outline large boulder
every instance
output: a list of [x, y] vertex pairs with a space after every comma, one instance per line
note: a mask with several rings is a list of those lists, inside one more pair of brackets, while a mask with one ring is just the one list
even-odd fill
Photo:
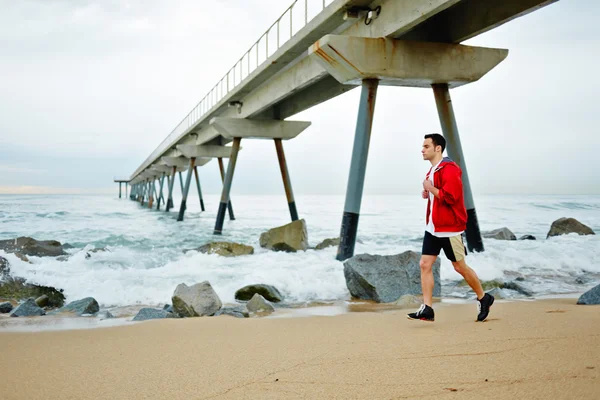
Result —
[[1, 249], [8, 253], [20, 253], [27, 256], [39, 256], [37, 257], [48, 256], [54, 257], [68, 254], [64, 250], [60, 242], [52, 240], [46, 241], [39, 241], [29, 237], [19, 237], [15, 239], [0, 240], [0, 249]]
[[274, 307], [261, 296], [260, 294], [256, 293], [250, 300], [246, 305], [247, 310], [251, 313], [258, 314], [256, 313], [263, 314], [269, 314], [274, 311]]
[[560, 218], [552, 223], [551, 227], [547, 235], [547, 238], [571, 233], [576, 233], [580, 235], [595, 235], [595, 232], [589, 227], [583, 224], [577, 220], [573, 218]]
[[516, 237], [513, 232], [508, 229], [507, 227], [502, 227], [504, 228], [500, 228], [490, 231], [484, 232], [482, 233], [482, 237], [490, 239], [503, 240], [516, 240]]
[[10, 314], [11, 317], [18, 317], [37, 316], [41, 316], [46, 314], [42, 308], [38, 307], [33, 298], [30, 298], [16, 307]]
[[9, 263], [7, 259], [1, 256], [0, 257], [0, 281], [2, 281], [6, 279], [10, 276], [10, 270]]
[[600, 303], [600, 285], [598, 285], [586, 292], [578, 299], [577, 304], [584, 305], [599, 305]]
[[192, 286], [188, 286], [184, 283], [179, 284], [176, 288], [172, 297], [173, 309], [179, 316], [186, 317], [212, 316], [222, 308], [222, 302], [208, 281], [205, 281]]
[[517, 240], [536, 240], [536, 237], [532, 235], [528, 234], [522, 236]]
[[[344, 274], [347, 286], [352, 296], [356, 298], [386, 303], [395, 301], [405, 294], [415, 295], [422, 294], [421, 287], [421, 276], [419, 263], [421, 254], [413, 251], [407, 251], [402, 254], [387, 256], [364, 254], [357, 255], [344, 262]], [[440, 277], [440, 263], [439, 257], [433, 265], [434, 283], [433, 295], [438, 298], [441, 294]]]
[[61, 290], [57, 290], [56, 288], [28, 283], [24, 278], [7, 276], [3, 279], [0, 279], [0, 298], [20, 300], [30, 298], [36, 299], [44, 295], [48, 296], [48, 301], [46, 305], [49, 307], [63, 307], [65, 298]]
[[248, 318], [249, 314], [246, 308], [242, 306], [237, 306], [235, 307], [224, 307], [220, 309], [216, 314], [215, 312], [215, 316], [225, 315], [232, 316], [238, 318]]
[[12, 311], [13, 309], [13, 305], [9, 302], [4, 302], [0, 303], [0, 313], [8, 313]]
[[229, 257], [233, 257], [245, 255], [250, 255], [254, 254], [254, 247], [242, 244], [230, 242], [212, 242], [204, 245], [194, 250], [202, 253], [211, 254], [217, 254], [221, 256]]
[[235, 292], [235, 299], [242, 301], [248, 301], [257, 293], [259, 294], [267, 300], [271, 302], [280, 302], [283, 300], [283, 296], [281, 294], [278, 289], [273, 286], [264, 284], [255, 284], [251, 285], [248, 285], [240, 289]]
[[261, 247], [276, 251], [280, 251], [295, 252], [301, 250], [305, 251], [308, 247], [308, 237], [305, 219], [300, 219], [280, 227], [274, 228], [261, 234], [260, 239], [260, 245]]
[[133, 319], [133, 321], [142, 321], [155, 319], [174, 318], [178, 318], [175, 314], [168, 312], [164, 310], [160, 310], [151, 308], [142, 308], [138, 313]]
[[86, 298], [74, 301], [63, 307], [51, 313], [52, 314], [67, 313], [71, 313], [80, 316], [86, 314], [96, 314], [99, 310], [99, 305], [95, 299], [91, 297]]

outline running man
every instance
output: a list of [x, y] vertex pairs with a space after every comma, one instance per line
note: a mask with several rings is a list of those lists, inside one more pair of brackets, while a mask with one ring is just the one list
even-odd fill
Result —
[[449, 158], [442, 156], [446, 146], [446, 140], [442, 135], [434, 133], [425, 135], [422, 150], [423, 159], [429, 161], [432, 166], [423, 182], [422, 198], [428, 200], [426, 216], [426, 226], [420, 263], [422, 292], [424, 304], [416, 312], [407, 314], [409, 319], [415, 320], [434, 321], [434, 311], [432, 307], [434, 280], [432, 269], [433, 264], [442, 249], [456, 271], [462, 276], [477, 295], [478, 303], [478, 312], [477, 321], [484, 321], [488, 316], [490, 308], [494, 301], [494, 297], [484, 292], [478, 277], [475, 272], [465, 262], [466, 251], [462, 238], [462, 234], [466, 228], [467, 216], [464, 201], [460, 167]]

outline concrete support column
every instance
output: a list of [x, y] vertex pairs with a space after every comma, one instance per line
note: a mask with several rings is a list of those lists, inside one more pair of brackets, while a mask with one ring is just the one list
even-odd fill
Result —
[[165, 175], [164, 171], [160, 179], [159, 190], [157, 205], [157, 210], [160, 210], [161, 201], [165, 200], [164, 199], [163, 194], [163, 190]]
[[121, 195], [121, 191], [122, 193], [121, 187], [122, 183], [120, 181], [119, 183], [119, 198], [120, 200], [122, 196]]
[[181, 191], [183, 194], [184, 189], [184, 185], [182, 177], [182, 174], [180, 170], [178, 174], [179, 176], [179, 178]]
[[356, 237], [366, 170], [367, 160], [378, 85], [378, 80], [367, 79], [362, 81], [362, 87], [351, 162], [350, 170], [343, 216], [340, 235], [340, 243], [337, 254], [336, 260], [343, 261], [353, 256]]
[[172, 172], [171, 177], [169, 181], [169, 187], [168, 198], [166, 208], [167, 213], [172, 207], [173, 209], [173, 191], [176, 173], [176, 168], [174, 165]]
[[[225, 173], [224, 166], [222, 158], [218, 158], [218, 161], [221, 178], [223, 183], [225, 182]], [[228, 204], [228, 211], [230, 219], [231, 220], [235, 220], [234, 212], [233, 209], [231, 199], [229, 199]]]
[[148, 208], [150, 208], [151, 209], [153, 207], [155, 195], [155, 191], [154, 178], [150, 178], [148, 182], [148, 191], [149, 201]]
[[[186, 208], [187, 196], [189, 191], [191, 180], [192, 175], [195, 169], [195, 158], [190, 158], [190, 162], [187, 174], [185, 185], [182, 191], [182, 199], [178, 216], [177, 221], [184, 221], [184, 215]], [[181, 178], [181, 173], [180, 176]]]
[[233, 141], [231, 153], [226, 175], [224, 180], [221, 200], [219, 206], [214, 232], [214, 234], [222, 234], [222, 231], [226, 209], [229, 202], [230, 191], [234, 172], [241, 141], [241, 137], [235, 137]]
[[194, 166], [194, 173], [199, 199], [201, 210], [201, 211], [205, 211], [205, 207], [204, 204], [203, 199], [200, 182], [198, 172], [197, 166]]
[[298, 220], [298, 215], [294, 198], [291, 182], [283, 148], [281, 139], [275, 137], [274, 141], [278, 158], [280, 168], [285, 191], [288, 203], [290, 213], [292, 222]]
[[145, 195], [146, 197], [147, 185], [145, 181], [143, 182], [145, 183], [141, 184], [141, 190], [140, 203], [142, 207], [144, 205]]
[[125, 182], [125, 197], [127, 197], [128, 193], [128, 182]]
[[467, 248], [471, 251], [483, 252], [484, 248], [477, 217], [466, 164], [462, 149], [456, 121], [453, 110], [449, 89], [447, 84], [434, 84], [432, 85], [442, 131], [446, 140], [446, 147], [448, 156], [459, 165], [462, 171], [462, 178], [465, 206], [468, 218], [466, 232]]

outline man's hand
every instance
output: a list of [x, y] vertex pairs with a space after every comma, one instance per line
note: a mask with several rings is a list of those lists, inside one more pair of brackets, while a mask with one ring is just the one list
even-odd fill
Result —
[[431, 192], [433, 188], [434, 190], [435, 188], [429, 179], [427, 179], [423, 181], [423, 187], [424, 191]]
[[423, 190], [422, 193], [422, 197], [423, 199], [427, 199], [429, 196], [429, 192], [427, 190]]

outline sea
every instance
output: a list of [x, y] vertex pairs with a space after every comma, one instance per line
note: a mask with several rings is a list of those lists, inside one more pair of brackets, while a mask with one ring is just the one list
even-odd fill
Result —
[[[222, 236], [212, 235], [220, 196], [208, 194], [204, 199], [207, 211], [201, 212], [198, 198], [190, 196], [184, 222], [176, 222], [178, 205], [170, 212], [143, 207], [138, 203], [117, 195], [0, 195], [0, 240], [26, 236], [41, 240], [57, 240], [71, 245], [68, 257], [29, 257], [29, 263], [1, 250], [0, 255], [7, 258], [13, 275], [26, 278], [29, 282], [63, 289], [68, 301], [94, 296], [103, 309], [141, 305], [161, 306], [170, 302], [174, 290], [179, 283], [193, 284], [208, 280], [224, 304], [235, 304], [235, 290], [249, 284], [261, 283], [273, 285], [281, 291], [288, 304], [310, 304], [316, 302], [342, 302], [351, 300], [343, 274], [343, 263], [335, 259], [337, 247], [291, 253], [269, 251], [259, 246], [261, 232], [290, 222], [287, 203], [284, 195], [240, 195], [231, 197], [236, 220], [226, 219]], [[536, 297], [576, 295], [600, 283], [600, 235], [579, 236], [575, 234], [546, 238], [552, 222], [560, 217], [574, 217], [600, 234], [600, 195], [488, 195], [476, 197], [476, 208], [482, 232], [507, 226], [516, 236], [533, 235], [537, 240], [484, 240], [485, 252], [469, 254], [467, 262], [483, 280], [516, 280]], [[421, 251], [426, 203], [417, 195], [366, 195], [363, 199], [355, 253], [390, 255], [410, 250]], [[345, 196], [312, 195], [296, 197], [299, 216], [306, 221], [310, 247], [325, 239], [339, 236]], [[254, 255], [230, 258], [190, 251], [208, 242], [221, 240], [238, 242], [255, 247]], [[441, 256], [442, 297], [449, 299], [472, 299], [474, 295], [468, 288], [457, 284], [463, 279], [454, 271], [450, 262]], [[508, 291], [509, 296], [523, 296], [517, 292]], [[91, 252], [94, 248], [107, 251]]]

